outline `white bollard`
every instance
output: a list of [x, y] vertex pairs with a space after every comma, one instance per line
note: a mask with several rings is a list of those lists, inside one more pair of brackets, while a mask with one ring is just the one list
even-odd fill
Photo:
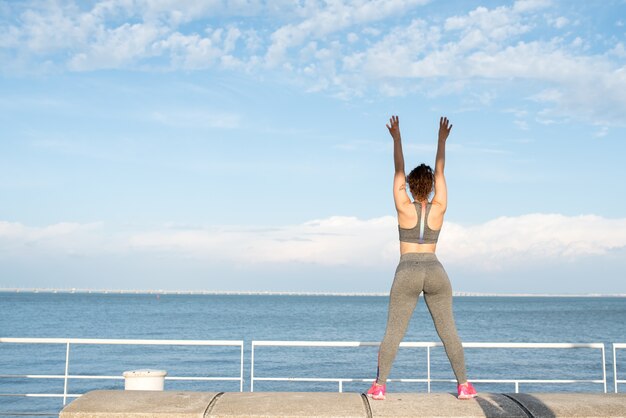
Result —
[[126, 371], [123, 374], [125, 381], [125, 390], [142, 390], [163, 391], [164, 387], [164, 382], [167, 372], [162, 370], [153, 370], [146, 369], [142, 370]]

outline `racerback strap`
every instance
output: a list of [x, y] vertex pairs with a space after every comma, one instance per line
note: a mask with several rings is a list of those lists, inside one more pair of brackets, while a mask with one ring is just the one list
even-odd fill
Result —
[[424, 243], [423, 237], [424, 239], [424, 234], [426, 219], [426, 203], [425, 201], [421, 203], [421, 213], [420, 224], [419, 243], [422, 244]]

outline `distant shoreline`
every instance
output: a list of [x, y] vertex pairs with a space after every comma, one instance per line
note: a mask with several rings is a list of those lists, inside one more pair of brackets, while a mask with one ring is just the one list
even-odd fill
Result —
[[[221, 291], [199, 290], [172, 290], [156, 289], [152, 290], [138, 289], [89, 289], [67, 288], [0, 288], [0, 293], [39, 293], [62, 294], [135, 294], [139, 295], [143, 294], [148, 295], [247, 295], [302, 296], [370, 296], [386, 297], [389, 293], [373, 292], [299, 292], [277, 291]], [[565, 298], [570, 297], [614, 297], [619, 298], [626, 297], [626, 294], [619, 293], [611, 294], [592, 293], [590, 294], [555, 294], [543, 293], [539, 294], [523, 293], [492, 293], [470, 292], [453, 292], [453, 296], [468, 297], [561, 297]]]

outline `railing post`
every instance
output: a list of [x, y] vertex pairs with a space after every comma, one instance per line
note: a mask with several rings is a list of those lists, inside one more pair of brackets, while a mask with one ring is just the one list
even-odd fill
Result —
[[617, 365], [616, 367], [617, 362], [616, 351], [616, 346], [614, 342], [613, 345], [613, 364], [614, 384], [614, 392], [618, 394], [618, 386], [617, 369]]
[[428, 346], [427, 349], [427, 392], [430, 393], [431, 391], [431, 381], [430, 362], [430, 346]]
[[68, 380], [69, 368], [69, 359], [70, 343], [69, 340], [66, 344], [66, 360], [65, 364], [64, 383], [63, 403], [64, 407], [66, 405], [67, 393]]
[[519, 382], [517, 381], [515, 381], [515, 393], [519, 393]]
[[340, 380], [338, 381], [339, 385], [339, 393], [342, 393], [343, 391], [342, 384], [342, 380]]
[[243, 392], [244, 371], [244, 344], [242, 340], [240, 348], [241, 349], [240, 360], [240, 392]]
[[254, 392], [254, 341], [252, 341], [251, 346], [251, 357], [250, 384], [250, 392]]
[[603, 342], [602, 346], [601, 351], [602, 349], [602, 361], [603, 373], [604, 393], [607, 393], [607, 385], [606, 368], [606, 364], [605, 347]]

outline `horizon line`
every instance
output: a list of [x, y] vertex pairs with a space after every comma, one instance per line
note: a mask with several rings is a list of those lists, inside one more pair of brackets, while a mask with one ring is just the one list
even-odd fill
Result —
[[[78, 288], [0, 288], [0, 293], [44, 293], [83, 294], [135, 294], [180, 295], [261, 295], [308, 296], [388, 296], [390, 292], [334, 292], [312, 291], [264, 291], [208, 290], [178, 290], [156, 289], [100, 289]], [[454, 291], [452, 296], [471, 297], [626, 297], [626, 293], [589, 293], [569, 294], [547, 293], [511, 293]]]

